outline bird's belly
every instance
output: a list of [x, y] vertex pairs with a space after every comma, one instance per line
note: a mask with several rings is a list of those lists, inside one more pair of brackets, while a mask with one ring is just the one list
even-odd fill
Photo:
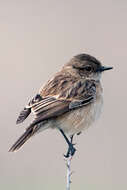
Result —
[[69, 135], [75, 134], [80, 132], [85, 129], [86, 129], [91, 125], [92, 125], [94, 121], [96, 121], [99, 117], [100, 115], [103, 102], [102, 96], [101, 98], [99, 98], [93, 103], [87, 106], [82, 107], [78, 109], [72, 111], [61, 116], [57, 118], [55, 122], [55, 126], [58, 128], [61, 128], [64, 132], [65, 133]]

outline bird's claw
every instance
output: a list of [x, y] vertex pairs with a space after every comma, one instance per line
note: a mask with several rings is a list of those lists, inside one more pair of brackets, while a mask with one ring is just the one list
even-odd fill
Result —
[[66, 158], [70, 157], [68, 156], [73, 156], [74, 155], [76, 150], [74, 146], [76, 144], [70, 144], [68, 148], [67, 154], [63, 156]]

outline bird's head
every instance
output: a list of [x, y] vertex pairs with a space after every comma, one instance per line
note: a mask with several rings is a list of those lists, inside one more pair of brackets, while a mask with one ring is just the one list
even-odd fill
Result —
[[76, 76], [78, 76], [82, 78], [86, 78], [98, 81], [99, 79], [100, 81], [101, 73], [103, 72], [111, 69], [114, 67], [108, 67], [102, 66], [101, 62], [94, 57], [90, 55], [86, 54], [81, 54], [74, 56], [70, 61], [70, 62], [64, 66], [64, 69], [68, 70], [70, 73]]

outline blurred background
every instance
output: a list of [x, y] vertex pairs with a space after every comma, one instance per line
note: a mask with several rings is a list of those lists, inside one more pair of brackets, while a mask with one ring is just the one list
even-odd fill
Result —
[[94, 1], [90, 0], [49, 0], [0, 0], [0, 86], [1, 90], [0, 97], [1, 104], [0, 115], [0, 189], [5, 190], [10, 190], [15, 189], [22, 190], [47, 190], [54, 189], [56, 190], [65, 189], [66, 179], [66, 167], [63, 155], [66, 151], [67, 147], [63, 137], [55, 130], [47, 130], [28, 141], [21, 150], [15, 153], [9, 153], [8, 150], [13, 143], [23, 132], [32, 118], [27, 119], [22, 125], [16, 126], [15, 122], [18, 115], [21, 110], [31, 97], [37, 93], [40, 87], [74, 55], [85, 52], [90, 54], [96, 57], [105, 65], [114, 67], [114, 70], [105, 73], [102, 78], [104, 90], [104, 106], [102, 115], [97, 123], [75, 139], [77, 151], [72, 161], [72, 169], [74, 173], [72, 177], [72, 181], [71, 190], [81, 190], [112, 190], [127, 189], [127, 139], [127, 128], [126, 123], [127, 103], [126, 99], [127, 95], [127, 34], [127, 2], [124, 0], [98, 0]]

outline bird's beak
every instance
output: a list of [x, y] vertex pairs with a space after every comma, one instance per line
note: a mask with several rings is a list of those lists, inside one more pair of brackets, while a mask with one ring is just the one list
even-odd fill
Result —
[[102, 72], [104, 71], [113, 69], [113, 67], [110, 67], [102, 66], [99, 71]]

